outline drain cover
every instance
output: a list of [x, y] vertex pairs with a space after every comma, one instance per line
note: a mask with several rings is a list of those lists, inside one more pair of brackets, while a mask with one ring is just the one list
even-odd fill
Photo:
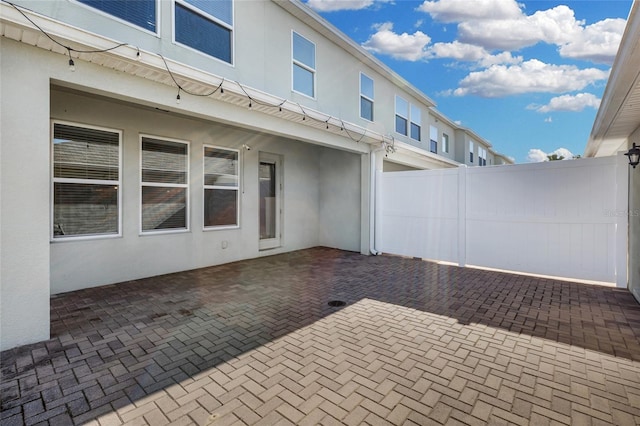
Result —
[[328, 305], [332, 307], [341, 307], [346, 305], [346, 302], [339, 300], [333, 300], [328, 302]]

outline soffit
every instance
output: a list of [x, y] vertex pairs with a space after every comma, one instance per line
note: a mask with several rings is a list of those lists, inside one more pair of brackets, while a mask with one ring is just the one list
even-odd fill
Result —
[[628, 138], [640, 125], [640, 2], [635, 1], [632, 6], [623, 38], [610, 75], [594, 124], [585, 152], [585, 156], [604, 156], [613, 155], [620, 149], [626, 149]]

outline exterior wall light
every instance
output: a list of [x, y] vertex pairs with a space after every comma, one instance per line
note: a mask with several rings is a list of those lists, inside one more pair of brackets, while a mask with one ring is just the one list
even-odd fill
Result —
[[629, 156], [628, 157], [630, 167], [631, 165], [635, 170], [635, 167], [639, 164], [640, 160], [640, 146], [636, 146], [634, 142], [632, 148], [630, 148], [628, 152], [623, 155]]

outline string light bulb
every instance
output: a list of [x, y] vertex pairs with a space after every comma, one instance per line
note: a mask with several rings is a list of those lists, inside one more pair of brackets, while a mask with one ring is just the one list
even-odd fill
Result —
[[178, 93], [176, 97], [176, 103], [179, 104], [180, 104], [181, 97], [180, 95], [180, 91], [181, 91], [179, 88]]
[[75, 72], [76, 68], [75, 69], [75, 64], [72, 58], [70, 57], [68, 62], [69, 68], [69, 69], [71, 72]]

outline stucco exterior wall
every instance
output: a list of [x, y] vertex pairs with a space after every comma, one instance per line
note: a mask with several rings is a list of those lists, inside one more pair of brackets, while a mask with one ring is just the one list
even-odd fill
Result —
[[[629, 241], [628, 270], [629, 288], [636, 299], [640, 303], [640, 165], [634, 169], [629, 167], [629, 220]], [[640, 140], [640, 127], [629, 138], [630, 142]]]
[[34, 67], [26, 55], [17, 55], [14, 43], [1, 40], [2, 58], [0, 65], [0, 290], [0, 350], [49, 338], [49, 213], [49, 187], [41, 183], [49, 181], [49, 152], [46, 141], [49, 137], [49, 80], [38, 67]]
[[[5, 349], [49, 338], [49, 298], [51, 294], [310, 247], [322, 244], [348, 250], [361, 250], [361, 220], [368, 220], [359, 207], [368, 199], [360, 190], [363, 178], [361, 167], [369, 147], [326, 132], [208, 98], [190, 98], [176, 106], [174, 88], [83, 62], [75, 72], [69, 72], [65, 58], [57, 54], [3, 39], [1, 73], [2, 104], [1, 149], [1, 256], [2, 264], [0, 313], [2, 321], [1, 349]], [[51, 119], [116, 129], [123, 131], [122, 204], [122, 237], [50, 242], [50, 133]], [[140, 235], [139, 133], [190, 141], [190, 231], [170, 234]], [[241, 175], [244, 182], [240, 208], [240, 229], [202, 230], [202, 145], [206, 144], [239, 149], [244, 143], [252, 147], [244, 153]], [[281, 155], [283, 160], [283, 234], [281, 247], [259, 251], [258, 196], [258, 164], [260, 151]], [[332, 231], [320, 235], [320, 225]], [[332, 191], [340, 183], [340, 192]], [[355, 212], [345, 216], [344, 210]]]

